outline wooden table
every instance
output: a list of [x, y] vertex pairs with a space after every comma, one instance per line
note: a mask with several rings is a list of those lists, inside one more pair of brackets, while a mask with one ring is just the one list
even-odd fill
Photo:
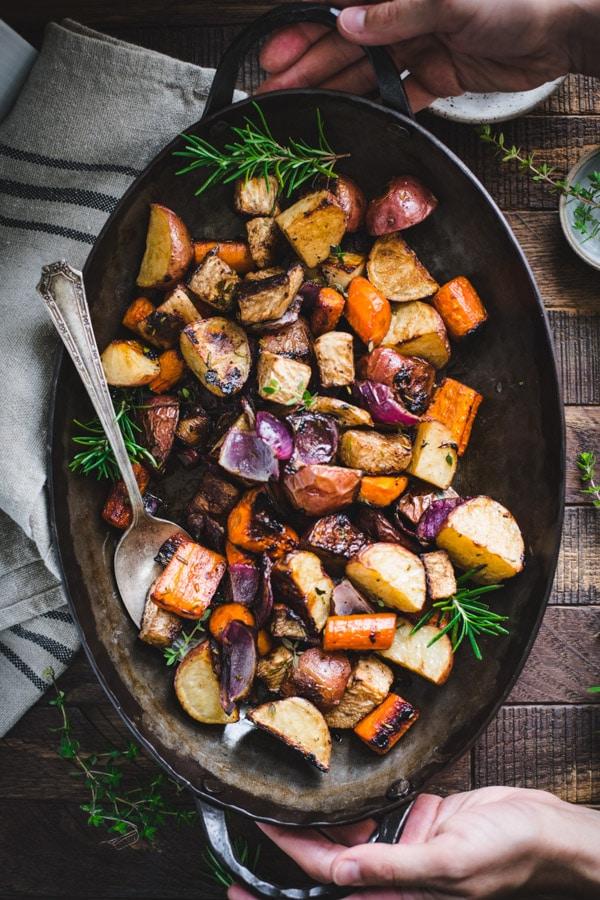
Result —
[[[571, 802], [600, 806], [600, 707], [585, 687], [600, 682], [598, 633], [600, 629], [600, 513], [581, 495], [575, 456], [580, 449], [600, 450], [600, 273], [589, 268], [570, 251], [560, 232], [556, 197], [497, 161], [471, 127], [451, 124], [423, 113], [423, 122], [468, 164], [500, 204], [530, 260], [548, 310], [563, 387], [568, 436], [567, 507], [562, 547], [554, 589], [542, 627], [525, 669], [505, 706], [473, 749], [437, 785], [451, 792], [495, 783], [546, 789]], [[202, 876], [199, 827], [165, 830], [157, 849], [140, 848], [115, 851], [104, 842], [105, 834], [88, 827], [78, 805], [87, 798], [80, 782], [70, 777], [68, 764], [57, 757], [49, 728], [57, 724], [56, 712], [42, 699], [0, 743], [0, 897], [137, 898], [194, 898], [214, 895]], [[251, 0], [181, 0], [167, 5], [161, 0], [121, 3], [110, 0], [53, 0], [42, 5], [32, 0], [9, 3], [0, 1], [0, 16], [38, 46], [44, 22], [67, 15], [118, 37], [197, 63], [214, 65], [238, 26], [273, 4]], [[509, 141], [539, 152], [539, 157], [566, 170], [588, 149], [600, 142], [600, 82], [572, 76], [544, 106], [503, 128]], [[97, 684], [84, 658], [80, 656], [61, 680], [82, 745], [89, 750], [102, 749], [109, 740], [123, 746], [128, 734]], [[241, 85], [251, 89], [259, 77], [256, 60], [248, 61]], [[266, 868], [289, 873], [275, 853], [264, 853]], [[153, 763], [141, 760], [142, 770], [153, 772]], [[240, 825], [253, 838], [254, 826]]]

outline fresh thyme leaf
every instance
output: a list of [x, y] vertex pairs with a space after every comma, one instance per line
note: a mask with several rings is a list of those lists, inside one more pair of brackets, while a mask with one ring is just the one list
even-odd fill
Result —
[[596, 686], [591, 686], [586, 689], [590, 693], [600, 693], [600, 685], [594, 685]]
[[220, 149], [196, 135], [184, 134], [185, 149], [176, 151], [172, 154], [190, 161], [175, 174], [186, 174], [200, 168], [213, 170], [195, 192], [196, 196], [202, 193], [214, 184], [231, 182], [240, 178], [248, 179], [262, 175], [266, 180], [269, 175], [275, 176], [288, 197], [296, 189], [316, 175], [322, 175], [328, 178], [337, 178], [334, 167], [338, 160], [351, 154], [335, 154], [326, 138], [321, 113], [317, 109], [318, 147], [312, 147], [302, 140], [289, 138], [286, 145], [280, 143], [274, 138], [258, 103], [252, 103], [260, 121], [253, 121], [246, 116], [244, 127], [230, 127], [236, 140], [232, 140]]
[[193, 647], [199, 643], [205, 633], [205, 623], [213, 610], [207, 609], [196, 623], [191, 631], [183, 634], [176, 638], [171, 645], [163, 650], [163, 653], [167, 666], [172, 666], [181, 661]]
[[269, 382], [262, 388], [263, 393], [268, 395], [272, 395], [278, 390], [279, 384], [275, 378], [271, 378]]
[[344, 263], [344, 252], [339, 244], [331, 247], [331, 255], [335, 256], [339, 262], [343, 265]]
[[311, 393], [308, 389], [303, 392], [302, 397], [302, 404], [305, 409], [309, 409], [313, 406], [315, 402], [317, 397], [317, 393]]
[[452, 465], [453, 463], [453, 458], [450, 453], [448, 453], [445, 458], [445, 460], [448, 465]]
[[594, 507], [600, 508], [600, 485], [596, 481], [596, 454], [590, 451], [581, 451], [577, 458], [577, 465], [580, 471], [580, 481], [586, 486], [581, 488], [582, 493], [593, 498], [592, 502]]

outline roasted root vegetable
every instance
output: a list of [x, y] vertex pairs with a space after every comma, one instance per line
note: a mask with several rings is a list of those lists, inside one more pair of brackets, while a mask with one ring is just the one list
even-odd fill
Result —
[[240, 391], [249, 376], [251, 361], [250, 347], [245, 333], [236, 323], [221, 317], [213, 317], [192, 323], [184, 328], [181, 334], [180, 345], [184, 360], [205, 388], [211, 393], [220, 397], [227, 397]]
[[312, 551], [294, 550], [287, 554], [274, 565], [272, 573], [273, 590], [276, 597], [285, 603], [300, 616], [311, 632], [315, 634], [321, 632], [328, 618], [333, 590], [333, 582], [324, 570], [320, 559]]
[[231, 621], [238, 621], [250, 627], [254, 627], [255, 621], [253, 614], [248, 608], [240, 603], [226, 603], [215, 607], [209, 619], [208, 627], [211, 634], [217, 640], [221, 640], [223, 633]]
[[231, 543], [247, 551], [257, 553], [265, 553], [274, 559], [284, 555], [300, 542], [295, 530], [281, 522], [272, 506], [264, 489], [254, 488], [245, 493], [229, 514], [227, 525], [228, 538]]
[[202, 317], [200, 313], [191, 299], [186, 287], [179, 283], [167, 295], [165, 299], [148, 317], [146, 323], [147, 329], [153, 337], [148, 340], [166, 348], [178, 346], [180, 333], [186, 325]]
[[174, 614], [163, 610], [148, 598], [145, 603], [139, 635], [140, 640], [150, 645], [162, 648], [169, 646], [181, 632], [183, 620]]
[[198, 299], [222, 312], [229, 310], [232, 305], [235, 291], [240, 280], [236, 272], [212, 250], [192, 273], [188, 280], [187, 285], [189, 289]]
[[361, 378], [385, 385], [393, 389], [396, 396], [405, 406], [409, 412], [419, 415], [425, 411], [428, 405], [435, 381], [435, 368], [425, 360], [412, 356], [404, 356], [392, 347], [382, 346], [375, 349], [360, 361], [358, 368]]
[[281, 237], [279, 229], [274, 219], [270, 217], [255, 217], [246, 222], [246, 228], [250, 253], [253, 261], [257, 268], [261, 269], [275, 265], [279, 252], [279, 244]]
[[343, 175], [339, 175], [332, 183], [332, 191], [338, 203], [344, 212], [346, 217], [346, 232], [353, 233], [359, 230], [363, 224], [367, 207], [367, 202], [363, 191], [350, 177]]
[[293, 652], [283, 645], [279, 645], [258, 661], [257, 668], [257, 676], [265, 685], [268, 690], [273, 693], [278, 693], [282, 685], [288, 678], [293, 666], [294, 658]]
[[349, 679], [346, 690], [338, 706], [324, 714], [328, 725], [332, 728], [352, 728], [385, 699], [391, 687], [393, 680], [392, 670], [375, 656], [361, 657], [355, 664]]
[[421, 222], [431, 214], [437, 206], [437, 200], [431, 192], [420, 180], [413, 176], [407, 175], [394, 177], [389, 183], [383, 195], [370, 201], [366, 216], [366, 224], [369, 234], [377, 236], [409, 228]]
[[353, 339], [351, 334], [339, 331], [328, 331], [314, 341], [314, 349], [319, 371], [320, 382], [324, 388], [352, 385], [355, 376], [353, 346]]
[[396, 505], [396, 515], [406, 520], [414, 526], [418, 525], [427, 510], [434, 501], [449, 499], [457, 499], [459, 495], [452, 487], [445, 490], [433, 490], [428, 487], [422, 487], [410, 490], [401, 496]]
[[279, 320], [290, 308], [302, 283], [304, 273], [301, 265], [296, 263], [286, 271], [279, 269], [264, 269], [260, 272], [250, 273], [238, 286], [236, 292], [236, 299], [238, 304], [240, 321], [242, 325], [249, 326]]
[[155, 557], [155, 561], [164, 567], [168, 564], [178, 549], [190, 541], [190, 537], [183, 531], [176, 531], [161, 545]]
[[431, 296], [440, 286], [419, 260], [413, 250], [408, 246], [399, 233], [385, 234], [376, 240], [370, 252], [367, 265], [368, 279], [382, 295], [393, 301], [402, 302], [412, 301]]
[[224, 725], [239, 721], [239, 714], [236, 708], [228, 716], [221, 705], [219, 680], [214, 670], [212, 653], [209, 641], [205, 641], [188, 652], [177, 668], [174, 683], [175, 693], [182, 707], [190, 717], [205, 724]]
[[193, 542], [189, 542], [179, 548], [163, 571], [152, 585], [149, 596], [160, 607], [183, 617], [194, 619], [200, 618], [209, 605], [223, 575], [226, 567], [224, 558], [219, 554]]
[[406, 471], [420, 479], [443, 489], [448, 489], [455, 475], [457, 464], [457, 446], [452, 434], [448, 428], [440, 422], [432, 421], [420, 422], [417, 429], [412, 452], [412, 458]]
[[211, 251], [235, 272], [239, 275], [243, 275], [256, 268], [248, 244], [240, 241], [202, 241], [193, 243], [193, 254], [195, 263], [200, 265]]
[[343, 296], [339, 291], [329, 287], [324, 287], [319, 290], [311, 316], [310, 321], [310, 327], [314, 336], [317, 337], [328, 332], [332, 332], [336, 327], [343, 313], [345, 304], [345, 300]]
[[369, 474], [390, 474], [402, 471], [406, 469], [411, 459], [411, 441], [403, 434], [382, 434], [376, 431], [364, 431], [356, 429], [349, 429], [341, 435], [339, 455], [342, 463], [346, 466], [361, 470]]
[[158, 469], [163, 469], [172, 449], [179, 418], [179, 402], [176, 396], [170, 395], [160, 395], [146, 400], [139, 412], [139, 419], [144, 437], [144, 444], [153, 457]]
[[325, 720], [322, 713], [306, 699], [299, 697], [292, 697], [281, 700], [268, 702], [251, 710], [246, 717], [259, 727], [280, 740], [292, 749], [298, 752], [310, 763], [325, 773], [329, 770], [331, 755], [331, 737]]
[[361, 474], [360, 470], [328, 465], [307, 465], [295, 473], [284, 477], [283, 486], [294, 507], [311, 516], [327, 515], [351, 505], [355, 500], [359, 487]]
[[304, 536], [302, 540], [302, 547], [317, 554], [324, 564], [336, 567], [342, 566], [369, 542], [366, 536], [354, 526], [347, 515], [343, 513], [338, 513], [318, 519]]
[[147, 297], [139, 297], [132, 302], [128, 308], [122, 320], [122, 325], [144, 340], [161, 349], [168, 348], [174, 343], [170, 337], [162, 337], [149, 323], [149, 317], [155, 313], [155, 306]]
[[159, 375], [150, 382], [148, 386], [151, 391], [156, 394], [163, 394], [172, 389], [183, 377], [185, 370], [185, 366], [182, 358], [176, 349], [167, 350], [158, 357], [158, 361], [160, 369]]
[[417, 631], [413, 633], [413, 623], [406, 619], [399, 617], [393, 640], [390, 647], [379, 651], [379, 655], [387, 661], [407, 669], [438, 685], [442, 685], [447, 681], [453, 666], [454, 656], [450, 639], [441, 629], [431, 624], [424, 625]]
[[310, 406], [311, 410], [329, 415], [335, 418], [339, 425], [343, 427], [373, 427], [373, 421], [371, 416], [368, 411], [339, 399], [332, 397], [319, 395], [314, 397]]
[[204, 443], [209, 431], [210, 425], [210, 420], [206, 414], [198, 412], [197, 414], [184, 418], [180, 418], [176, 430], [176, 438], [188, 447], [197, 447]]
[[471, 282], [463, 275], [452, 279], [438, 289], [433, 298], [433, 303], [443, 320], [451, 339], [458, 340], [474, 333], [487, 319], [488, 315], [478, 294]]
[[451, 378], [445, 378], [435, 392], [431, 403], [427, 409], [426, 416], [444, 424], [450, 431], [458, 447], [458, 455], [462, 456], [466, 450], [478, 409], [483, 399], [482, 395], [471, 388]]
[[356, 589], [348, 579], [345, 578], [335, 585], [332, 599], [331, 614], [337, 616], [346, 616], [362, 614], [373, 613], [374, 609], [371, 603], [364, 598]]
[[357, 588], [376, 601], [382, 601], [386, 607], [410, 613], [417, 613], [423, 608], [426, 598], [426, 586], [424, 565], [417, 555], [397, 544], [382, 542], [377, 542], [362, 549], [346, 566], [346, 575]]
[[273, 611], [269, 627], [273, 638], [282, 639], [306, 641], [308, 638], [308, 630], [301, 618], [288, 607], [284, 604], [274, 604]]
[[109, 385], [116, 387], [140, 387], [148, 384], [160, 374], [160, 367], [158, 361], [150, 356], [139, 342], [134, 340], [114, 340], [106, 347], [101, 356], [101, 360], [105, 376]]
[[376, 476], [364, 475], [361, 481], [358, 497], [358, 501], [376, 507], [385, 507], [397, 500], [407, 487], [408, 483], [408, 479], [403, 476]]
[[391, 308], [387, 298], [371, 281], [359, 275], [351, 281], [349, 286], [345, 309], [345, 316], [351, 327], [363, 342], [369, 347], [379, 345], [388, 333], [391, 321]]
[[301, 402], [309, 384], [312, 373], [310, 366], [304, 363], [275, 354], [268, 351], [262, 351], [259, 356], [257, 373], [258, 385], [258, 392], [263, 399], [282, 405], [289, 406]]
[[288, 682], [282, 686], [282, 692], [291, 693], [304, 697], [312, 703], [323, 712], [338, 705], [345, 691], [351, 672], [351, 666], [347, 656], [342, 653], [330, 653], [315, 647], [302, 652], [297, 658], [294, 665]]
[[450, 347], [444, 323], [438, 313], [431, 305], [418, 301], [394, 304], [389, 329], [382, 342], [383, 346], [394, 346], [402, 355], [420, 357], [438, 369], [444, 367], [450, 359]]
[[329, 286], [339, 291], [345, 291], [353, 279], [364, 274], [366, 266], [366, 257], [364, 254], [343, 251], [329, 256], [321, 265], [321, 271], [324, 278]]
[[394, 638], [396, 622], [396, 615], [392, 613], [370, 613], [344, 616], [330, 616], [327, 620], [323, 635], [323, 648], [330, 651], [339, 650], [384, 650], [390, 647]]
[[486, 496], [477, 496], [463, 503], [450, 512], [436, 539], [437, 546], [447, 552], [453, 564], [464, 570], [479, 569], [473, 576], [473, 581], [482, 584], [490, 584], [507, 579], [519, 573], [524, 568], [525, 548], [520, 529], [512, 515], [503, 505]]
[[421, 559], [425, 568], [428, 599], [433, 602], [448, 598], [455, 594], [457, 590], [457, 584], [453, 566], [447, 553], [443, 549], [422, 554]]
[[[132, 522], [132, 513], [127, 491], [123, 481], [119, 480], [112, 486], [102, 511], [102, 518], [108, 524], [121, 530], [127, 529]], [[144, 466], [138, 463], [133, 463], [132, 465], [138, 486], [142, 495], [146, 490], [150, 480], [150, 473]]]
[[339, 431], [336, 421], [331, 417], [312, 411], [304, 411], [288, 416], [287, 421], [293, 432], [293, 453], [288, 464], [289, 471], [293, 471], [306, 465], [321, 464], [329, 463], [336, 456], [339, 440]]
[[417, 709], [397, 694], [390, 693], [384, 702], [354, 727], [354, 733], [372, 750], [379, 755], [383, 755], [389, 751], [418, 719], [419, 713]]
[[300, 317], [296, 321], [282, 328], [274, 333], [270, 333], [261, 337], [259, 341], [259, 349], [261, 353], [267, 351], [279, 356], [286, 357], [307, 363], [312, 354], [312, 338], [306, 320]]
[[220, 696], [221, 704], [226, 714], [231, 714], [236, 707], [236, 703], [247, 698], [251, 690], [256, 672], [257, 654], [255, 637], [253, 631], [245, 624], [235, 618], [230, 620], [220, 634], [221, 651], [220, 656]]
[[173, 286], [182, 278], [192, 259], [192, 244], [187, 227], [176, 213], [164, 206], [153, 203], [150, 206], [150, 216], [146, 239], [145, 251], [136, 281], [138, 286], [144, 288], [167, 288]]
[[315, 267], [329, 256], [331, 247], [339, 244], [346, 230], [346, 215], [333, 194], [325, 189], [306, 195], [277, 216], [276, 220], [279, 227], [297, 254], [309, 268]]
[[203, 469], [197, 484], [197, 491], [188, 507], [190, 511], [203, 513], [219, 519], [229, 514], [240, 497], [240, 489], [222, 477], [222, 475], [210, 469]]
[[265, 176], [260, 175], [246, 179], [241, 178], [236, 181], [234, 192], [234, 207], [240, 213], [252, 216], [273, 216], [278, 214], [279, 210], [277, 204], [279, 189], [279, 183], [276, 177], [272, 175]]

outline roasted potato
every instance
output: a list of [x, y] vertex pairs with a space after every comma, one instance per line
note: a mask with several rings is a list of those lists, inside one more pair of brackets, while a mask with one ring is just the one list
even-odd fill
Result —
[[346, 232], [353, 233], [359, 230], [363, 224], [367, 207], [367, 202], [363, 191], [352, 179], [344, 175], [339, 175], [332, 183], [332, 191], [338, 203], [344, 212], [346, 217]]
[[[126, 530], [132, 523], [132, 510], [125, 484], [122, 480], [118, 480], [112, 485], [101, 514], [104, 521], [108, 524], [121, 530]], [[150, 474], [147, 468], [139, 463], [132, 463], [133, 471], [141, 493], [144, 494], [150, 481]]]
[[350, 505], [354, 502], [359, 488], [361, 475], [359, 470], [328, 465], [307, 465], [295, 473], [285, 477], [283, 482], [285, 491], [295, 507], [310, 516], [328, 515]]
[[192, 273], [188, 280], [187, 285], [190, 291], [200, 300], [221, 311], [228, 311], [232, 305], [237, 285], [241, 283], [238, 274], [213, 251], [207, 255], [203, 261]]
[[293, 550], [275, 564], [272, 571], [272, 582], [275, 595], [299, 615], [308, 626], [312, 634], [322, 631], [329, 614], [334, 583], [324, 570], [318, 556], [312, 552], [301, 550]]
[[247, 336], [240, 327], [230, 320], [218, 316], [188, 324], [181, 333], [180, 344], [182, 354], [188, 366], [207, 390], [216, 396], [227, 397], [240, 391], [249, 376], [251, 364], [251, 354]]
[[279, 212], [277, 201], [279, 190], [279, 183], [276, 177], [272, 175], [265, 176], [261, 175], [249, 179], [241, 178], [236, 181], [234, 192], [234, 201], [235, 209], [240, 213], [252, 216], [276, 216]]
[[339, 244], [346, 230], [346, 215], [333, 194], [325, 189], [305, 196], [277, 216], [276, 220], [279, 227], [297, 254], [309, 268], [315, 267], [329, 256], [331, 247]]
[[312, 338], [306, 320], [300, 317], [294, 322], [273, 333], [264, 334], [259, 340], [259, 349], [261, 353], [267, 351], [279, 356], [293, 359], [304, 362], [308, 362], [312, 354]]
[[282, 686], [284, 692], [304, 697], [312, 703], [323, 712], [339, 705], [351, 674], [351, 666], [346, 653], [328, 652], [316, 647], [300, 653], [291, 671], [289, 681]]
[[228, 538], [232, 544], [253, 553], [265, 553], [272, 558], [279, 558], [298, 545], [299, 539], [294, 530], [281, 522], [264, 488], [253, 488], [245, 493], [229, 514], [227, 522]]
[[170, 336], [160, 335], [156, 330], [149, 322], [150, 318], [155, 312], [155, 306], [148, 298], [140, 297], [134, 300], [128, 308], [122, 320], [122, 324], [127, 328], [147, 342], [160, 349], [165, 349], [174, 345], [174, 339]]
[[286, 699], [269, 702], [253, 709], [248, 713], [247, 718], [260, 728], [268, 732], [299, 753], [309, 762], [325, 773], [329, 770], [331, 754], [331, 737], [325, 720], [321, 712], [306, 699], [299, 697], [291, 697]]
[[301, 618], [288, 607], [284, 604], [274, 603], [269, 629], [273, 637], [279, 639], [297, 640], [306, 641], [309, 637], [307, 629]]
[[388, 752], [417, 720], [420, 712], [408, 702], [396, 694], [390, 693], [384, 702], [354, 727], [354, 732], [368, 747], [379, 755], [383, 755]]
[[179, 284], [170, 292], [162, 303], [149, 316], [147, 322], [148, 329], [151, 330], [156, 340], [163, 341], [165, 345], [170, 347], [178, 345], [180, 335], [183, 328], [188, 324], [202, 317], [191, 299], [184, 285]]
[[270, 692], [275, 693], [279, 692], [283, 683], [287, 680], [291, 672], [294, 661], [294, 656], [291, 650], [282, 645], [279, 645], [266, 655], [259, 660], [257, 664], [257, 676], [265, 685]]
[[177, 668], [174, 683], [175, 693], [185, 712], [197, 721], [207, 724], [224, 725], [239, 721], [239, 714], [236, 708], [229, 716], [225, 713], [221, 705], [219, 680], [214, 670], [211, 647], [207, 640], [188, 652]]
[[367, 264], [368, 280], [391, 301], [403, 302], [412, 301], [431, 296], [438, 290], [439, 285], [419, 260], [413, 250], [408, 246], [399, 233], [391, 233], [377, 239], [371, 249]]
[[420, 423], [417, 428], [412, 454], [412, 458], [407, 469], [409, 473], [422, 480], [442, 489], [447, 489], [453, 480], [457, 466], [457, 445], [449, 429], [441, 423], [433, 420]]
[[179, 402], [176, 396], [168, 395], [162, 395], [146, 400], [139, 412], [140, 425], [144, 436], [144, 444], [155, 460], [158, 469], [163, 469], [172, 449], [179, 417]]
[[431, 624], [424, 625], [412, 635], [413, 623], [407, 619], [399, 617], [393, 642], [389, 649], [377, 651], [380, 656], [387, 661], [407, 669], [438, 685], [445, 684], [453, 667], [454, 656], [451, 642], [447, 634], [440, 637], [441, 629]]
[[314, 349], [319, 370], [320, 382], [324, 388], [348, 385], [352, 384], [355, 377], [353, 347], [353, 336], [346, 332], [330, 331], [317, 338], [314, 342]]
[[315, 396], [310, 407], [313, 411], [329, 415], [335, 418], [339, 425], [343, 427], [351, 427], [362, 426], [373, 427], [373, 421], [371, 415], [365, 410], [339, 399], [327, 396]]
[[208, 607], [226, 569], [225, 559], [221, 555], [194, 542], [182, 544], [164, 569], [151, 586], [149, 596], [158, 606], [185, 618], [199, 619]]
[[353, 668], [345, 691], [338, 706], [328, 711], [325, 715], [326, 721], [330, 728], [352, 728], [385, 699], [391, 687], [393, 680], [392, 670], [372, 655], [365, 657], [360, 657]]
[[457, 584], [453, 566], [447, 553], [441, 550], [421, 554], [421, 559], [425, 568], [427, 588], [427, 594], [430, 601], [435, 602], [450, 597], [457, 592]]
[[253, 261], [258, 268], [263, 269], [274, 265], [277, 259], [281, 234], [279, 229], [274, 219], [267, 216], [251, 218], [246, 223], [246, 228], [249, 248]]
[[181, 618], [174, 614], [163, 610], [148, 598], [145, 603], [139, 636], [142, 641], [150, 645], [162, 648], [169, 646], [181, 632], [182, 624]]
[[204, 412], [198, 412], [193, 415], [182, 418], [179, 420], [176, 431], [176, 438], [188, 447], [197, 447], [204, 444], [208, 435], [210, 428], [210, 419]]
[[246, 326], [258, 323], [265, 323], [280, 319], [292, 304], [302, 283], [304, 276], [303, 268], [297, 262], [286, 271], [266, 268], [256, 273], [250, 273], [239, 285], [236, 291], [236, 299], [238, 304], [240, 322]]
[[192, 244], [188, 229], [176, 213], [164, 206], [153, 203], [150, 206], [150, 216], [147, 234], [145, 251], [136, 281], [137, 286], [144, 288], [167, 288], [173, 286], [182, 278], [192, 259]]
[[370, 201], [366, 215], [366, 224], [369, 234], [378, 236], [409, 228], [419, 223], [429, 216], [437, 206], [437, 200], [431, 192], [423, 183], [412, 175], [395, 177], [389, 183], [383, 195]]
[[478, 496], [464, 502], [450, 513], [436, 539], [437, 546], [447, 552], [453, 564], [464, 570], [468, 570], [481, 566], [485, 567], [473, 575], [473, 580], [481, 584], [489, 584], [509, 578], [519, 573], [524, 568], [525, 547], [522, 534], [517, 523], [509, 511], [497, 501], [485, 496]]
[[318, 555], [325, 564], [335, 567], [344, 566], [346, 562], [368, 543], [367, 537], [354, 526], [345, 513], [338, 513], [318, 519], [304, 536], [302, 540], [302, 547]]
[[109, 385], [117, 387], [139, 387], [149, 384], [160, 372], [160, 366], [157, 359], [151, 358], [140, 343], [134, 340], [113, 340], [105, 349], [101, 356], [101, 360], [105, 376]]
[[380, 600], [388, 607], [410, 613], [417, 613], [423, 608], [426, 598], [426, 583], [424, 566], [418, 556], [398, 544], [377, 542], [362, 549], [346, 566], [346, 575], [357, 588], [376, 600]]
[[301, 401], [310, 381], [312, 374], [310, 366], [304, 363], [278, 355], [268, 351], [262, 351], [259, 356], [257, 372], [258, 386], [258, 392], [263, 399], [287, 406], [297, 404]]
[[360, 378], [388, 385], [408, 410], [416, 415], [421, 415], [428, 407], [435, 380], [435, 368], [425, 360], [417, 357], [404, 356], [393, 347], [383, 346], [375, 349], [359, 361]]
[[328, 256], [321, 265], [321, 271], [326, 282], [330, 286], [338, 290], [345, 291], [353, 279], [364, 274], [366, 265], [366, 256], [362, 254], [343, 251], [341, 253]]
[[411, 446], [410, 441], [404, 434], [382, 434], [376, 431], [366, 431], [355, 429], [350, 429], [342, 433], [339, 450], [340, 459], [345, 466], [361, 470], [365, 473], [372, 474], [391, 474], [405, 470], [411, 460]]
[[188, 507], [188, 511], [201, 513], [219, 519], [229, 514], [240, 498], [240, 490], [221, 476], [222, 475], [210, 469], [205, 469], [201, 472], [197, 486], [197, 491]]
[[419, 357], [429, 362], [438, 369], [446, 365], [450, 358], [450, 347], [447, 334], [442, 319], [433, 307], [426, 303], [416, 301], [410, 303], [393, 305], [390, 327], [382, 342], [382, 346], [394, 346], [402, 355]]

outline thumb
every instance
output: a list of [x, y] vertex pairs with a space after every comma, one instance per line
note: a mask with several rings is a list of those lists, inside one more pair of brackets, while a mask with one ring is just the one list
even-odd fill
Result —
[[422, 844], [363, 844], [343, 851], [337, 855], [331, 866], [331, 874], [335, 885], [412, 887], [416, 888], [429, 886], [447, 873], [448, 845], [447, 839], [442, 836]]
[[348, 41], [368, 45], [385, 45], [432, 33], [437, 30], [440, 24], [441, 12], [440, 7], [446, 6], [434, 0], [388, 0], [390, 1], [368, 6], [354, 6], [343, 9], [338, 19], [338, 30]]

